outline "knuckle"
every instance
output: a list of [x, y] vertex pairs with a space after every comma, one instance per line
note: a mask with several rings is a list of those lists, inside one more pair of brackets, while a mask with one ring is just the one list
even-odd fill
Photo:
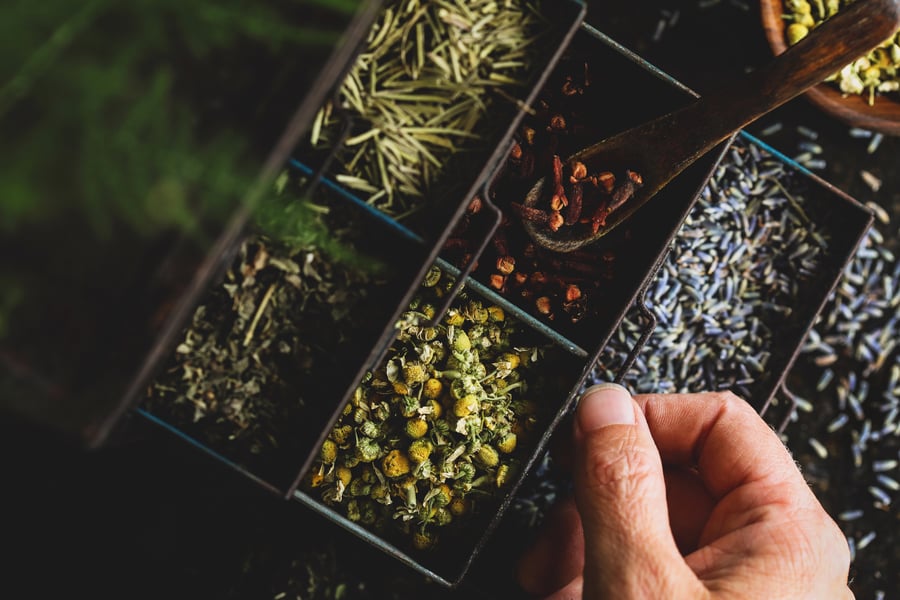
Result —
[[652, 478], [658, 471], [658, 461], [643, 446], [636, 444], [633, 435], [626, 435], [616, 444], [606, 444], [590, 454], [589, 474], [590, 478], [589, 484], [598, 492], [620, 497], [631, 494], [642, 486], [643, 482]]
[[711, 394], [715, 401], [722, 407], [744, 406], [745, 402], [742, 398], [730, 390], [712, 392]]

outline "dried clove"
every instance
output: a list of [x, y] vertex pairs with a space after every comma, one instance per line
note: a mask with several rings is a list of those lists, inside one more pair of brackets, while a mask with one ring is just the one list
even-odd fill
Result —
[[583, 187], [581, 181], [577, 181], [572, 184], [571, 192], [569, 196], [569, 203], [566, 208], [565, 221], [565, 225], [570, 226], [576, 224], [581, 218], [583, 199]]
[[643, 185], [642, 177], [637, 173], [630, 170], [626, 170], [627, 179], [612, 192], [612, 200], [607, 210], [607, 215], [617, 209], [630, 199], [634, 195], [635, 191]]
[[549, 226], [550, 220], [550, 213], [543, 210], [530, 207], [516, 203], [511, 203], [511, 206], [514, 212], [520, 216], [524, 220], [538, 224], [547, 225]]
[[507, 255], [498, 257], [496, 264], [496, 268], [499, 273], [503, 275], [509, 275], [514, 271], [515, 267], [515, 258]]
[[568, 205], [568, 201], [566, 195], [563, 184], [563, 165], [559, 155], [553, 155], [553, 181], [554, 191], [550, 203], [551, 210], [558, 211]]

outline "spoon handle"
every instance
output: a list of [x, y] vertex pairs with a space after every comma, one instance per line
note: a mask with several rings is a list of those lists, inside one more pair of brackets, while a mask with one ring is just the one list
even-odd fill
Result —
[[702, 98], [700, 102], [719, 107], [721, 118], [705, 120], [714, 128], [717, 123], [722, 131], [721, 139], [798, 95], [837, 71], [851, 61], [864, 54], [893, 35], [900, 26], [900, 2], [896, 0], [858, 0], [812, 30], [808, 35], [765, 66], [751, 73], [735, 86], [722, 88], [720, 93], [715, 92]]
[[[701, 96], [700, 100], [682, 109], [646, 123], [630, 131], [632, 137], [674, 141], [660, 143], [654, 162], [668, 165], [662, 181], [657, 181], [657, 188], [663, 185], [702, 155], [734, 132], [805, 91], [888, 38], [900, 28], [900, 0], [858, 0], [811, 31], [806, 37], [764, 66], [736, 81]], [[575, 156], [589, 156], [594, 153], [587, 147]]]

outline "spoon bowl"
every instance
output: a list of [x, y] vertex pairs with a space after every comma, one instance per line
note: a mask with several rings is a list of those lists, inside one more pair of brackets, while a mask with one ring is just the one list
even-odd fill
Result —
[[555, 192], [546, 177], [537, 181], [524, 198], [523, 225], [529, 235], [541, 246], [556, 252], [569, 252], [596, 241], [628, 218], [689, 165], [736, 131], [805, 91], [845, 64], [882, 42], [900, 27], [900, 0], [859, 0], [819, 26], [803, 39], [765, 66], [710, 93], [690, 105], [603, 140], [572, 155], [564, 161], [565, 172], [572, 173], [574, 164], [583, 163], [589, 175], [608, 170], [621, 180], [626, 169], [638, 174], [643, 184], [629, 188], [630, 193], [608, 199], [605, 218], [592, 223], [575, 222], [560, 226], [560, 213], [554, 228], [549, 227], [547, 219], [536, 220], [528, 216], [530, 210], [544, 211], [544, 205]]

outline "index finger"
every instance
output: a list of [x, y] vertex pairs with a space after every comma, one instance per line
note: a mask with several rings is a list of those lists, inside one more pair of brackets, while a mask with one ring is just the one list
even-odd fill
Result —
[[772, 493], [787, 500], [795, 498], [799, 488], [810, 492], [791, 456], [776, 434], [748, 404], [730, 392], [712, 392], [693, 394], [650, 394], [633, 396], [643, 411], [652, 435], [664, 463], [696, 467], [708, 490], [717, 498], [721, 498], [731, 491], [749, 483], [772, 484]]

